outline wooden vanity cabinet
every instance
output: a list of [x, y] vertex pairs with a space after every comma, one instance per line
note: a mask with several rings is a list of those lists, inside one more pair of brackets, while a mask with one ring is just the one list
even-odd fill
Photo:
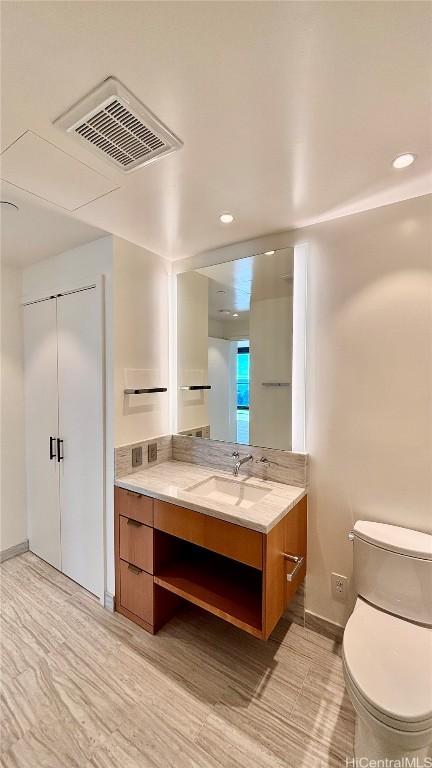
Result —
[[[263, 638], [267, 639], [282, 615], [286, 610], [294, 597], [297, 590], [304, 580], [306, 572], [307, 536], [307, 497], [305, 496], [297, 504], [267, 535], [263, 536], [264, 542], [263, 621]], [[296, 565], [285, 558], [285, 554], [299, 556], [303, 559], [296, 571], [295, 579], [291, 581], [287, 578], [295, 571]]]
[[[306, 575], [306, 543], [307, 503], [306, 496], [267, 534], [262, 533], [163, 501], [156, 500], [115, 487], [116, 610], [152, 633], [156, 632], [175, 612], [183, 599], [191, 602], [261, 639], [267, 639]], [[292, 562], [286, 555], [304, 558], [298, 565]], [[295, 567], [295, 578], [289, 582], [288, 577]]]
[[153, 567], [154, 536], [153, 521], [153, 500], [142, 495], [115, 487], [115, 578], [116, 584], [115, 609], [150, 632], [154, 632], [154, 590]]
[[154, 525], [157, 529], [242, 563], [262, 570], [263, 551], [262, 534], [253, 530], [200, 513], [159, 500], [154, 500]]
[[114, 491], [115, 507], [115, 527], [114, 531], [115, 547], [115, 610], [153, 634], [174, 615], [181, 601], [177, 596], [157, 586], [154, 581], [154, 561], [155, 549], [153, 519], [153, 499], [137, 493], [115, 487]]

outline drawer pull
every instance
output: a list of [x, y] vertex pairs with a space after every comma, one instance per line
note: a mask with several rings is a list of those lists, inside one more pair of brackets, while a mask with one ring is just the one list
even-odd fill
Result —
[[284, 553], [284, 558], [289, 561], [295, 563], [295, 566], [291, 572], [287, 574], [287, 581], [291, 582], [295, 579], [302, 567], [304, 563], [304, 557], [290, 554]]
[[128, 518], [127, 521], [127, 525], [130, 525], [136, 527], [142, 527], [144, 524], [131, 518]]
[[128, 570], [137, 575], [141, 574], [143, 571], [143, 570], [131, 564], [128, 564]]
[[126, 490], [127, 495], [131, 496], [135, 498], [141, 498], [143, 494], [127, 490], [127, 492]]

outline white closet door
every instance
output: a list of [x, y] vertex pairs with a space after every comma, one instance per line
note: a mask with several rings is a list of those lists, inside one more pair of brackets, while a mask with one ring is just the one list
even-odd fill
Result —
[[61, 450], [63, 458], [60, 463], [60, 499], [62, 571], [72, 579], [96, 595], [103, 596], [103, 442], [102, 409], [101, 342], [101, 321], [96, 289], [88, 289], [59, 297], [57, 307], [58, 347], [59, 436], [64, 441]]
[[[50, 438], [56, 438], [58, 433], [57, 354], [56, 300], [52, 299], [24, 306], [25, 375], [26, 449], [27, 501], [30, 550], [56, 568], [61, 569], [59, 494], [59, 475], [56, 457], [50, 458]], [[55, 450], [55, 441], [51, 448]]]

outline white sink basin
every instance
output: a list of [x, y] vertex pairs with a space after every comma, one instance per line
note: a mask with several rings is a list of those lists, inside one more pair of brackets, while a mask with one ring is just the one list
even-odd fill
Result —
[[270, 492], [255, 485], [247, 485], [242, 482], [216, 476], [213, 476], [209, 478], [185, 489], [188, 492], [207, 499], [237, 507], [247, 509], [251, 507], [264, 498]]

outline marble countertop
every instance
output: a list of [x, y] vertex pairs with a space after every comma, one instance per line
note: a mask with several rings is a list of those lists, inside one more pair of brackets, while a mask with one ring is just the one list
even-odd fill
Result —
[[[269, 532], [306, 494], [306, 489], [271, 481], [240, 475], [236, 478], [231, 474], [209, 467], [170, 460], [116, 479], [114, 484], [121, 488], [143, 494], [153, 498], [177, 504], [195, 511], [264, 533]], [[242, 508], [190, 492], [186, 489], [212, 477], [218, 477], [232, 480], [242, 485], [268, 490], [267, 495], [248, 508]]]

